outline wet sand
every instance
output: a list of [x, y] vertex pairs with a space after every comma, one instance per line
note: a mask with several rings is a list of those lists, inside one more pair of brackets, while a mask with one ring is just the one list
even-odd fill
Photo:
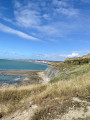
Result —
[[[5, 75], [14, 75], [21, 76], [25, 77], [25, 79], [18, 83], [16, 83], [13, 85], [19, 86], [24, 85], [37, 84], [38, 84], [43, 82], [43, 78], [39, 76], [41, 75], [38, 75], [44, 71], [42, 70], [0, 70], [0, 72], [4, 74]], [[6, 85], [8, 84], [3, 84]]]

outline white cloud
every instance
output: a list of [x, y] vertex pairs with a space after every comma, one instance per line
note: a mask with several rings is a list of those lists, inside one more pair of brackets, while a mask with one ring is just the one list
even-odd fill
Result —
[[[47, 5], [47, 1], [44, 1], [40, 0], [35, 2], [31, 1], [25, 1], [20, 3], [18, 0], [15, 0], [14, 5], [14, 16], [13, 20], [7, 19], [9, 18], [4, 18], [4, 20], [9, 22], [13, 24], [13, 25], [17, 25], [22, 28], [26, 28], [24, 29], [32, 32], [36, 34], [36, 32], [38, 36], [42, 34], [43, 38], [47, 36], [48, 34], [49, 39], [66, 36], [69, 34], [73, 33], [87, 29], [88, 26], [86, 26], [86, 19], [85, 15], [84, 17], [80, 16], [80, 12], [79, 9], [75, 9], [71, 4], [71, 1], [69, 4], [68, 0], [51, 0]], [[87, 19], [89, 22], [90, 20]]]
[[12, 19], [4, 17], [2, 17], [2, 19], [8, 22], [13, 23]]
[[2, 31], [8, 33], [14, 34], [18, 36], [28, 40], [41, 41], [40, 39], [34, 37], [22, 32], [11, 28], [0, 23], [0, 31]]
[[51, 55], [45, 54], [38, 54], [37, 57], [41, 59], [48, 60], [52, 60], [59, 61], [57, 60], [61, 61], [59, 60], [64, 60], [68, 58], [78, 57], [80, 55], [77, 53], [71, 53], [73, 54], [63, 55], [59, 55], [55, 54]]
[[76, 53], [86, 54], [90, 53], [90, 50], [80, 50], [78, 51], [72, 51]]
[[59, 13], [69, 16], [69, 17], [72, 16], [78, 15], [78, 13], [79, 13], [77, 9], [69, 8], [58, 8], [55, 10]]
[[66, 57], [72, 57], [70, 58], [74, 57], [78, 57], [80, 55], [77, 53], [73, 53], [69, 55], [66, 55]]
[[22, 4], [17, 1], [16, 0], [14, 6], [15, 8], [14, 12], [16, 23], [16, 24], [20, 26], [21, 27], [32, 28], [30, 27], [34, 28], [40, 24], [41, 23], [40, 12], [38, 11], [37, 4], [35, 4], [31, 2], [29, 2], [25, 5]]
[[1, 51], [0, 49], [0, 53], [1, 57], [3, 55], [10, 57], [9, 56], [13, 55], [14, 56], [18, 56], [19, 58], [23, 56], [25, 56], [27, 55], [22, 52], [9, 51], [7, 50]]
[[69, 5], [64, 1], [54, 0], [52, 1], [53, 5], [56, 5], [58, 7], [62, 7], [60, 6], [65, 7]]
[[19, 1], [15, 0], [14, 2], [14, 6], [17, 8], [21, 7], [21, 3]]
[[[35, 4], [31, 1], [29, 1], [27, 5], [27, 2], [26, 4], [20, 3], [20, 4], [19, 6], [19, 2], [16, 1], [15, 5], [14, 3], [15, 10], [14, 12], [16, 23], [18, 26], [23, 27], [30, 30], [34, 29], [40, 33], [44, 34], [42, 35], [44, 36], [49, 35], [47, 36], [59, 37], [57, 36], [61, 37], [72, 31], [72, 28], [70, 28], [76, 25], [72, 23], [70, 25], [70, 23], [66, 25], [66, 23], [61, 21], [60, 18], [61, 18], [61, 14], [65, 15], [66, 17], [69, 16], [69, 17], [74, 16], [78, 14], [78, 10], [75, 9], [70, 6], [68, 2], [64, 1], [54, 0], [52, 1], [50, 2], [52, 3], [49, 3], [48, 2], [49, 6], [45, 4], [45, 1], [44, 3], [44, 7], [40, 7], [40, 4], [44, 2], [40, 1], [35, 3], [37, 4]], [[44, 19], [44, 25], [43, 22], [43, 17]], [[54, 20], [57, 18], [58, 18], [58, 20]], [[48, 15], [47, 13], [48, 11]], [[74, 28], [73, 29], [74, 31]]]
[[38, 30], [43, 33], [49, 35], [53, 35], [58, 36], [56, 35], [62, 36], [62, 31], [59, 29], [61, 28], [59, 28], [54, 25], [46, 25], [42, 26], [38, 26]]
[[52, 38], [50, 39], [57, 37], [61, 37], [59, 38], [64, 37], [72, 32], [75, 32], [73, 31], [77, 30], [77, 26], [79, 30], [79, 25], [76, 25], [78, 24], [71, 22], [73, 23], [64, 22], [58, 21], [60, 22], [54, 22], [46, 25], [40, 26], [37, 27], [38, 30], [44, 35], [50, 36]]
[[22, 9], [24, 10], [17, 10], [13, 13], [15, 13], [15, 16], [16, 22], [19, 26], [28, 28], [32, 27], [33, 28], [39, 25], [40, 23], [40, 17], [38, 13], [38, 12], [27, 9]]
[[49, 20], [51, 19], [49, 15], [50, 14], [44, 14], [43, 17], [44, 19]]
[[68, 17], [78, 15], [79, 11], [77, 9], [73, 8], [73, 5], [71, 3], [73, 2], [69, 3], [67, 2], [69, 1], [65, 1], [53, 0], [53, 5], [55, 6], [54, 11], [57, 15], [57, 13], [68, 16], [70, 16]]

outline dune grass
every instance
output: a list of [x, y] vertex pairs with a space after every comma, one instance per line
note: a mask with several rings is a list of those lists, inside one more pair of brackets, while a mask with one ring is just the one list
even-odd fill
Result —
[[24, 86], [17, 88], [12, 87], [10, 88], [4, 88], [0, 89], [0, 113], [4, 115], [15, 111], [18, 109], [22, 109], [21, 108], [23, 109], [28, 103], [27, 98], [29, 97], [36, 96], [34, 95], [38, 94], [46, 89], [47, 86], [45, 85], [30, 85], [32, 86], [28, 86], [24, 87]]
[[[71, 106], [71, 109], [74, 105], [74, 109], [75, 108], [83, 106], [81, 104], [77, 102], [73, 102], [72, 99], [74, 97], [79, 97], [81, 99], [88, 100], [86, 101], [90, 102], [90, 72], [82, 76], [72, 80], [72, 79], [68, 81], [61, 81], [57, 83], [49, 85], [45, 91], [40, 94], [36, 96], [34, 96], [35, 98], [34, 100], [36, 104], [40, 105], [41, 107], [42, 108], [38, 111], [36, 113], [33, 117], [32, 120], [50, 120], [55, 119], [58, 115], [62, 115], [64, 113], [68, 112], [68, 110]], [[83, 105], [85, 109], [86, 109], [86, 105]]]
[[[81, 104], [77, 102], [73, 102], [72, 99], [74, 97], [78, 97], [81, 99], [88, 100], [86, 101], [90, 102], [90, 71], [89, 70], [90, 66], [82, 66], [82, 69], [79, 66], [78, 69], [77, 67], [79, 74], [81, 69], [82, 71], [81, 74], [77, 75], [74, 77], [70, 77], [70, 79], [66, 81], [67, 80], [63, 80], [56, 83], [44, 84], [32, 85], [28, 86], [24, 86], [16, 88], [13, 87], [5, 89], [6, 88], [0, 89], [0, 114], [4, 115], [15, 111], [19, 109], [23, 110], [29, 103], [31, 101], [39, 107], [35, 114], [32, 118], [32, 120], [51, 120], [55, 118], [58, 118], [58, 116], [63, 114], [68, 111], [69, 108], [74, 106], [74, 108], [80, 107], [82, 106]], [[77, 72], [77, 70], [75, 68], [74, 71], [71, 73]], [[84, 104], [85, 108], [87, 107]], [[89, 72], [87, 72], [88, 70]]]

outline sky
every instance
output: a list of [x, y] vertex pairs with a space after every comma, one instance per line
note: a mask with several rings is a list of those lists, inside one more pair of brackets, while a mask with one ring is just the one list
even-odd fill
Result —
[[84, 55], [90, 53], [90, 0], [0, 0], [0, 58], [21, 59], [33, 59], [50, 60], [61, 61], [66, 59], [70, 57], [76, 57]]

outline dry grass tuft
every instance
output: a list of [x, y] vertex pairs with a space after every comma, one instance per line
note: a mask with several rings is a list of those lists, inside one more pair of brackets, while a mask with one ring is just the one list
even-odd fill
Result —
[[[74, 108], [81, 107], [81, 104], [76, 102], [74, 104], [72, 101], [72, 97], [76, 97], [78, 96], [79, 98], [88, 100], [90, 103], [90, 72], [86, 74], [81, 77], [78, 77], [77, 79], [66, 81], [60, 81], [59, 83], [51, 84], [47, 87], [47, 89], [40, 94], [39, 94], [35, 96], [34, 95], [33, 101], [34, 99], [35, 103], [41, 106], [41, 109], [38, 111], [36, 113], [33, 117], [32, 120], [51, 120], [57, 117], [57, 116], [62, 114], [68, 111], [69, 107], [74, 107], [72, 106], [76, 107]], [[85, 108], [86, 110], [86, 107]]]
[[27, 100], [30, 96], [32, 99], [32, 95], [33, 96], [40, 93], [45, 90], [47, 86], [45, 85], [30, 85], [32, 86], [27, 86], [23, 87], [25, 86], [17, 88], [13, 88], [13, 87], [5, 89], [4, 87], [4, 89], [0, 89], [0, 113], [2, 113], [4, 114], [2, 115], [7, 114], [11, 112], [13, 112], [17, 109], [20, 109], [24, 107], [29, 103], [26, 102], [28, 102]]
[[79, 103], [75, 102], [73, 104], [72, 99], [72, 97], [78, 97], [81, 99], [86, 99], [89, 103], [90, 101], [90, 72], [89, 72], [74, 78], [67, 81], [59, 81], [58, 83], [50, 84], [43, 84], [35, 85], [25, 86], [17, 88], [13, 88], [13, 87], [5, 89], [0, 89], [0, 114], [4, 115], [15, 111], [18, 109], [23, 109], [27, 106], [30, 101], [32, 101], [39, 106], [40, 109], [38, 110], [32, 118], [32, 120], [51, 120], [58, 117], [58, 115], [62, 115], [63, 113], [67, 112], [69, 107], [76, 107], [76, 108], [81, 106]]

